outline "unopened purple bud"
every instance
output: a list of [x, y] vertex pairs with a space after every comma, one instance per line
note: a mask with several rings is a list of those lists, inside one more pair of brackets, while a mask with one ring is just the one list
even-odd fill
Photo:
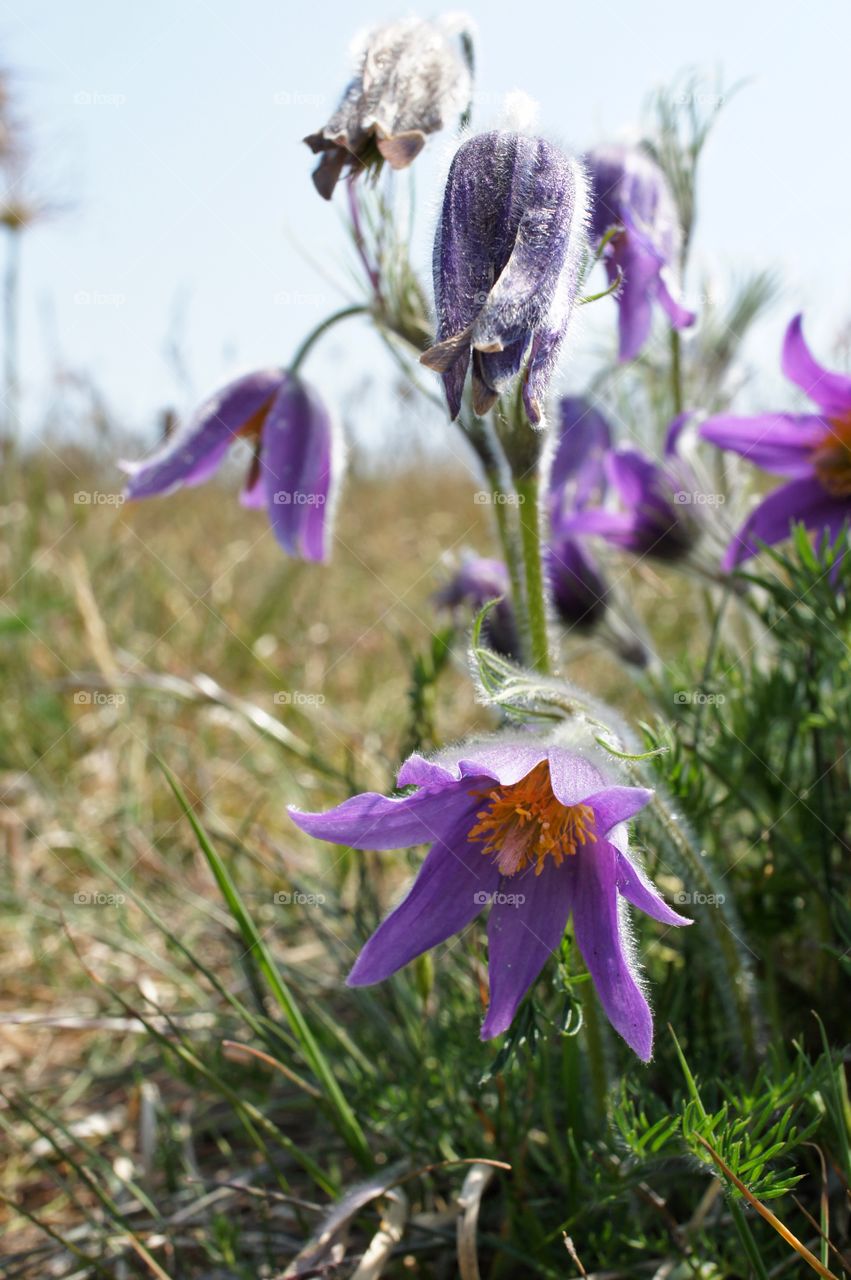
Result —
[[604, 579], [591, 556], [577, 539], [567, 534], [554, 531], [549, 540], [546, 550], [546, 568], [553, 605], [560, 620], [568, 629], [588, 630], [601, 619], [607, 608], [606, 597], [608, 589]]
[[329, 200], [345, 167], [356, 173], [384, 159], [394, 170], [407, 167], [421, 151], [428, 135], [437, 132], [468, 109], [472, 93], [472, 77], [459, 35], [469, 43], [469, 20], [456, 17], [437, 22], [408, 19], [378, 27], [368, 34], [357, 71], [332, 117], [322, 129], [304, 139], [308, 146], [322, 157], [313, 177], [318, 192]]
[[579, 258], [584, 239], [586, 200], [584, 176], [578, 163], [545, 140], [497, 130], [473, 137], [459, 147], [450, 169], [435, 240], [434, 277], [437, 328], [436, 343], [423, 355], [422, 362], [442, 374], [451, 419], [459, 413], [468, 368], [472, 362], [472, 400], [474, 412], [483, 417], [517, 376], [524, 373], [523, 398], [529, 422], [538, 426], [543, 416], [542, 405], [566, 332], [577, 290]]
[[604, 260], [611, 283], [623, 277], [618, 299], [621, 361], [636, 358], [650, 334], [653, 302], [660, 303], [674, 329], [686, 328], [695, 321], [695, 314], [684, 307], [679, 299], [679, 276], [682, 235], [674, 198], [662, 169], [647, 153], [638, 147], [612, 146], [591, 152], [586, 158], [593, 196], [591, 223], [593, 240], [598, 244], [612, 228], [621, 228], [604, 248]]
[[483, 629], [484, 635], [491, 648], [506, 657], [520, 657], [520, 643], [517, 625], [510, 599], [510, 586], [507, 568], [502, 561], [467, 553], [451, 577], [433, 597], [437, 605], [455, 612], [464, 606], [476, 613], [489, 602], [497, 600], [486, 616]]

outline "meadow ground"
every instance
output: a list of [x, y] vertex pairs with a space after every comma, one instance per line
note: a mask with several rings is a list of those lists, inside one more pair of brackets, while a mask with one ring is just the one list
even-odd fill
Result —
[[[473, 501], [475, 480], [425, 463], [390, 477], [350, 475], [330, 566], [317, 568], [282, 558], [262, 514], [241, 511], [227, 482], [141, 506], [115, 505], [116, 473], [84, 451], [63, 447], [18, 460], [1, 478], [0, 911], [0, 1067], [5, 1083], [0, 1121], [6, 1153], [0, 1188], [9, 1200], [3, 1249], [8, 1276], [276, 1276], [313, 1239], [298, 1274], [335, 1275], [348, 1231], [360, 1258], [384, 1218], [391, 1240], [374, 1275], [475, 1276], [468, 1256], [480, 1197], [461, 1160], [510, 1163], [512, 1192], [483, 1215], [478, 1241], [491, 1276], [585, 1274], [567, 1261], [562, 1232], [581, 1240], [592, 1202], [597, 1223], [587, 1269], [612, 1261], [617, 1274], [652, 1274], [652, 1259], [737, 1256], [741, 1235], [719, 1244], [720, 1184], [685, 1151], [661, 1156], [692, 1184], [662, 1200], [630, 1148], [636, 1129], [662, 1136], [665, 1114], [632, 1117], [618, 1050], [606, 1041], [609, 1080], [590, 1078], [573, 1036], [501, 1076], [476, 1034], [486, 994], [482, 933], [475, 930], [376, 992], [346, 992], [341, 979], [371, 927], [418, 862], [412, 855], [355, 854], [307, 840], [287, 819], [286, 804], [317, 809], [356, 790], [389, 788], [401, 757], [493, 722], [472, 695], [462, 630], [447, 661], [447, 636], [431, 602], [446, 551], [490, 547], [487, 511]], [[828, 1024], [839, 1006], [835, 960], [802, 946], [798, 925], [784, 919], [775, 952], [750, 942], [770, 994], [759, 999], [787, 1059], [775, 1073], [772, 1116], [791, 1093], [800, 1130], [812, 1119], [803, 1101], [818, 1092], [790, 1044], [819, 988]], [[685, 982], [683, 944], [650, 934], [641, 943], [660, 1007], [703, 1063], [734, 1062], [737, 1033], [717, 1011], [701, 1043], [696, 1003], [715, 999], [696, 945], [691, 988]], [[647, 566], [632, 581], [659, 644], [700, 667], [708, 640], [697, 589]], [[570, 648], [569, 674], [637, 719], [652, 719], [652, 705], [597, 644]], [[752, 826], [714, 832], [732, 860], [742, 849], [743, 900], [762, 885], [765, 853], [752, 854], [765, 806], [756, 791]], [[354, 1187], [362, 1194], [316, 1244], [322, 1209]], [[463, 1184], [474, 1212], [455, 1261], [457, 1197]], [[651, 1070], [662, 1100], [677, 1062], [670, 1049]], [[617, 1145], [605, 1145], [594, 1111], [620, 1117]], [[186, 811], [188, 807], [221, 859], [217, 876]], [[681, 1274], [729, 1275], [719, 1258]], [[420, 1173], [375, 1204], [392, 1178]], [[329, 1095], [325, 1063], [347, 1104]], [[818, 1032], [808, 1023], [807, 1051], [818, 1053]], [[811, 1170], [809, 1204], [816, 1209], [819, 1179]], [[590, 1017], [587, 986], [577, 982], [578, 1001]], [[163, 764], [179, 783], [186, 805], [172, 791]]]

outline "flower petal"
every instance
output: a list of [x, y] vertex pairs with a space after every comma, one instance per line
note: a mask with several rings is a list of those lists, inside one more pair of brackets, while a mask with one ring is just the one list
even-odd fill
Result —
[[614, 827], [630, 819], [648, 804], [654, 794], [652, 790], [640, 787], [622, 786], [611, 786], [586, 797], [582, 802], [588, 805], [595, 811], [595, 828], [598, 840], [607, 835]]
[[333, 429], [328, 411], [314, 390], [299, 379], [289, 378], [279, 391], [268, 412], [263, 430], [260, 465], [264, 478], [269, 518], [277, 540], [288, 553], [316, 561], [323, 561], [327, 555], [328, 525], [332, 478]]
[[851, 411], [851, 377], [825, 370], [813, 357], [805, 341], [802, 330], [803, 315], [798, 313], [791, 322], [785, 335], [782, 353], [781, 366], [784, 375], [803, 390], [817, 404], [829, 413], [845, 414]]
[[445, 838], [436, 842], [427, 856], [409, 893], [382, 923], [365, 945], [347, 979], [347, 986], [370, 985], [382, 981], [414, 958], [465, 928], [481, 911], [487, 900], [497, 889], [500, 877], [494, 861], [482, 856], [481, 845], [467, 842], [466, 834], [473, 819], [475, 804], [469, 801], [467, 816], [454, 824]]
[[478, 802], [471, 799], [468, 787], [453, 783], [439, 791], [419, 791], [404, 797], [386, 797], [378, 793], [362, 793], [348, 799], [329, 811], [322, 813], [307, 813], [289, 806], [289, 815], [300, 829], [317, 838], [355, 848], [375, 850], [396, 849], [434, 842], [453, 823], [460, 812], [474, 811]]
[[800, 415], [778, 413], [747, 417], [720, 415], [710, 418], [701, 425], [699, 435], [718, 447], [735, 452], [765, 470], [778, 474], [802, 476], [812, 473], [811, 452], [825, 438], [828, 429], [825, 423], [815, 415]]
[[674, 329], [682, 329], [692, 326], [696, 319], [696, 313], [684, 306], [677, 296], [675, 291], [666, 280], [667, 271], [664, 267], [659, 274], [657, 288], [657, 298], [668, 317]]
[[652, 1054], [653, 1023], [649, 1005], [636, 980], [626, 914], [619, 907], [617, 884], [617, 850], [606, 841], [581, 851], [576, 859], [574, 889], [573, 914], [576, 940], [593, 980], [602, 1005], [612, 1025], [643, 1061], [649, 1061]]
[[[650, 334], [652, 323], [652, 309], [653, 283], [659, 266], [655, 257], [642, 255], [637, 249], [621, 255], [620, 264], [623, 275], [621, 291], [617, 299], [619, 308], [619, 360], [624, 363], [635, 359], [645, 344]], [[618, 262], [614, 257], [606, 262], [611, 284], [616, 279]]]
[[693, 921], [675, 912], [664, 900], [642, 869], [637, 866], [624, 852], [618, 849], [616, 858], [617, 868], [617, 888], [622, 897], [643, 912], [661, 923], [673, 926], [691, 925]]
[[149, 459], [140, 463], [122, 464], [129, 474], [126, 492], [128, 498], [137, 499], [168, 493], [181, 484], [194, 485], [206, 480], [219, 465], [234, 438], [250, 419], [264, 410], [280, 387], [284, 376], [281, 370], [271, 369], [249, 374], [229, 384], [200, 407], [187, 426]]
[[800, 521], [810, 530], [819, 534], [826, 530], [837, 534], [845, 520], [851, 518], [851, 499], [830, 496], [815, 477], [793, 480], [774, 491], [753, 510], [728, 547], [722, 565], [725, 570], [730, 570], [758, 552], [760, 542], [771, 546], [789, 536], [791, 524]]
[[[570, 910], [572, 877], [567, 863], [558, 868], [552, 865], [546, 867], [540, 876], [536, 876], [531, 866], [525, 873], [502, 880], [498, 890], [504, 900], [497, 900], [492, 907], [488, 924], [490, 997], [488, 1011], [481, 1030], [481, 1039], [487, 1040], [504, 1032], [510, 1025], [520, 1003], [540, 973], [549, 956], [559, 945], [565, 930]], [[511, 902], [511, 897], [523, 897], [523, 902]]]
[[583, 803], [588, 796], [601, 791], [604, 783], [604, 777], [598, 768], [590, 761], [573, 750], [552, 745], [548, 751], [551, 787], [554, 795], [562, 805], [571, 805]]
[[610, 426], [602, 414], [583, 397], [562, 397], [559, 403], [559, 437], [550, 472], [549, 481], [551, 496], [558, 494], [569, 480], [576, 478], [575, 506], [582, 507], [593, 497], [600, 499], [605, 482], [602, 460], [605, 452], [611, 447], [612, 439]]

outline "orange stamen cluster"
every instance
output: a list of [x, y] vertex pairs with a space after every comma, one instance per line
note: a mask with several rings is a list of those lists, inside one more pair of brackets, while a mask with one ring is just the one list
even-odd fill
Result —
[[813, 455], [813, 463], [817, 478], [829, 494], [838, 497], [851, 497], [851, 412], [839, 418], [830, 418], [829, 428], [823, 440], [815, 449]]
[[487, 804], [476, 814], [477, 824], [469, 831], [468, 840], [483, 843], [482, 853], [495, 859], [502, 875], [511, 876], [534, 864], [536, 876], [541, 874], [548, 856], [560, 867], [565, 857], [576, 854], [579, 847], [597, 840], [593, 830], [594, 814], [592, 808], [586, 804], [564, 805], [555, 798], [551, 787], [548, 762], [543, 761], [518, 783], [472, 793], [487, 798]]

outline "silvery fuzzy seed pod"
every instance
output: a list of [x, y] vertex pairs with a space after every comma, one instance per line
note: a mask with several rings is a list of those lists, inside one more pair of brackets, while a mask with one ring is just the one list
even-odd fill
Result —
[[308, 146], [322, 157], [313, 177], [318, 192], [329, 200], [345, 167], [355, 172], [383, 159], [394, 169], [406, 168], [422, 150], [428, 135], [437, 132], [468, 110], [472, 95], [471, 21], [461, 14], [436, 21], [409, 19], [378, 27], [367, 35], [356, 74], [345, 91], [342, 101], [324, 128], [304, 139]]
[[459, 413], [468, 366], [472, 363], [473, 409], [480, 416], [486, 414], [509, 384], [524, 370], [523, 398], [528, 419], [534, 426], [542, 422], [542, 401], [555, 368], [577, 293], [580, 255], [585, 244], [586, 190], [581, 166], [547, 141], [512, 132], [494, 131], [473, 137], [461, 145], [450, 167], [434, 248], [434, 280], [437, 321], [437, 343], [421, 357], [424, 364], [442, 374], [451, 419]]

